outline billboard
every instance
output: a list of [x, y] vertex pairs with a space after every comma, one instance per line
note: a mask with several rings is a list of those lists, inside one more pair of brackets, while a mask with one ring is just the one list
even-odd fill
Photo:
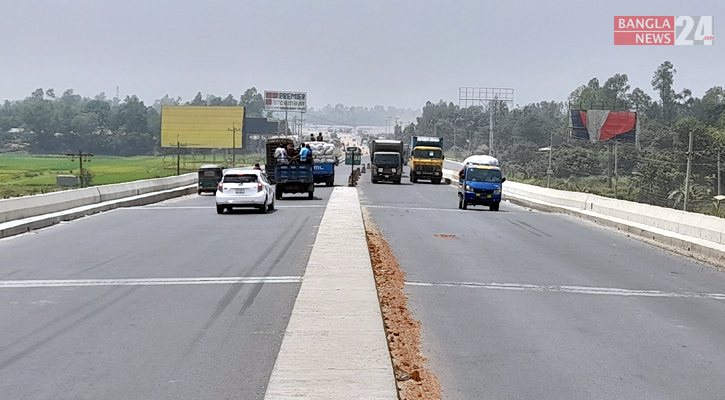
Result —
[[638, 120], [636, 112], [622, 111], [596, 110], [571, 110], [570, 115], [570, 127], [572, 136], [588, 140], [593, 143], [599, 141], [605, 141], [614, 138], [638, 142]]
[[242, 148], [242, 133], [244, 114], [244, 107], [200, 106], [163, 106], [161, 114], [161, 147], [176, 147], [178, 142], [183, 146], [189, 148]]
[[299, 112], [307, 112], [307, 93], [305, 92], [266, 91], [264, 92], [265, 104], [265, 111], [276, 112], [282, 111]]

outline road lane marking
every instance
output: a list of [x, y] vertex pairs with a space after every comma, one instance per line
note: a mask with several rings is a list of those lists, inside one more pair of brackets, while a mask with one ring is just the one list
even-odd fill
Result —
[[546, 286], [542, 285], [503, 283], [454, 282], [438, 282], [406, 281], [406, 285], [413, 286], [427, 286], [476, 288], [489, 289], [523, 291], [558, 292], [564, 292], [582, 294], [651, 297], [688, 298], [701, 298], [708, 299], [725, 300], [725, 294], [718, 293], [674, 292], [665, 292], [657, 290], [640, 290], [616, 288], [552, 285]]
[[[140, 207], [133, 207], [127, 209], [136, 210], [140, 210], [155, 209], [153, 210], [162, 209], [166, 210], [181, 209], [215, 209], [215, 206], [144, 206]], [[327, 207], [324, 205], [275, 205], [275, 208], [322, 208]]]
[[439, 211], [462, 212], [466, 211], [456, 209], [438, 208], [411, 207], [391, 206], [385, 206], [365, 205], [361, 205], [366, 208], [390, 209], [412, 210], [433, 211]]
[[302, 277], [292, 276], [282, 276], [278, 277], [210, 277], [188, 278], [152, 278], [130, 279], [81, 279], [59, 280], [0, 280], [0, 289], [7, 288], [26, 288], [49, 287], [75, 287], [98, 286], [148, 286], [171, 285], [194, 285], [217, 284], [234, 284], [241, 283], [245, 284], [266, 283], [298, 283], [302, 282]]

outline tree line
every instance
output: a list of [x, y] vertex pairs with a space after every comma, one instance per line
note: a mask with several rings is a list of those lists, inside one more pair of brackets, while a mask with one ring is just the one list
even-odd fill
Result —
[[171, 98], [167, 95], [154, 101], [153, 105], [147, 105], [135, 95], [131, 95], [122, 100], [116, 97], [109, 100], [103, 92], [91, 98], [81, 96], [69, 88], [58, 97], [53, 89], [37, 89], [24, 99], [19, 101], [5, 100], [0, 109], [0, 152], [21, 151], [39, 154], [52, 154], [74, 152], [80, 149], [94, 154], [123, 156], [153, 154], [160, 151], [161, 107], [165, 105], [214, 106], [244, 106], [247, 116], [262, 117], [264, 112], [264, 100], [255, 87], [248, 89], [237, 99], [231, 94], [223, 98], [212, 95], [204, 96], [199, 92], [192, 101], [183, 102], [181, 98]]
[[[512, 109], [503, 103], [493, 103], [491, 107], [475, 106], [462, 108], [450, 102], [427, 103], [415, 123], [395, 127], [395, 136], [406, 141], [413, 135], [443, 136], [448, 154], [464, 157], [469, 154], [488, 154], [489, 130], [489, 113], [493, 112], [494, 152], [504, 166], [506, 174], [515, 179], [537, 184], [546, 184], [549, 154], [539, 149], [552, 147], [552, 186], [563, 189], [589, 192], [658, 205], [681, 208], [684, 200], [686, 167], [689, 155], [692, 167], [688, 197], [696, 210], [714, 213], [713, 195], [718, 194], [718, 163], [720, 152], [725, 146], [725, 90], [720, 86], [713, 86], [699, 99], [686, 87], [677, 93], [674, 82], [676, 70], [671, 62], [665, 61], [655, 69], [650, 85], [659, 96], [655, 100], [639, 87], [631, 88], [626, 74], [617, 74], [605, 80], [602, 85], [597, 77], [571, 91], [568, 102], [540, 102]], [[640, 125], [640, 147], [631, 142], [617, 141], [616, 172], [611, 141], [594, 143], [569, 137], [569, 108], [637, 111]], [[693, 153], [688, 153], [690, 132], [693, 137]]]

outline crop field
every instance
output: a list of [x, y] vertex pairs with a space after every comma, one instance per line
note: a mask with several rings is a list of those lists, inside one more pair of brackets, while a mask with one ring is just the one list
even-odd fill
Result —
[[[44, 193], [70, 189], [70, 188], [56, 186], [56, 175], [79, 175], [79, 162], [77, 158], [72, 160], [68, 157], [51, 155], [17, 155], [1, 154], [0, 159], [0, 198], [5, 198]], [[168, 156], [146, 156], [124, 157], [98, 156], [92, 157], [90, 162], [83, 162], [84, 170], [88, 170], [93, 174], [92, 185], [100, 185], [118, 183], [177, 175], [177, 164], [176, 157]], [[208, 155], [205, 159], [200, 156], [193, 157], [189, 155], [182, 157], [179, 164], [180, 174], [196, 171], [200, 165], [209, 163], [224, 164], [224, 160], [219, 157], [215, 159]], [[256, 162], [263, 162], [260, 156], [245, 156], [237, 155], [237, 166], [250, 165]]]

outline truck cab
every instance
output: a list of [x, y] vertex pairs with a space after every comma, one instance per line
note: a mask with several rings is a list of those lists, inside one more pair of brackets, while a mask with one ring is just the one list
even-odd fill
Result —
[[459, 209], [467, 209], [467, 205], [479, 205], [488, 206], [490, 211], [498, 211], [501, 199], [502, 183], [506, 180], [502, 176], [500, 168], [496, 166], [484, 165], [466, 165], [459, 180], [458, 196], [459, 200]]
[[371, 179], [372, 183], [377, 183], [380, 181], [391, 181], [396, 184], [401, 183], [402, 171], [403, 168], [401, 154], [397, 152], [378, 151], [372, 155], [371, 164]]

